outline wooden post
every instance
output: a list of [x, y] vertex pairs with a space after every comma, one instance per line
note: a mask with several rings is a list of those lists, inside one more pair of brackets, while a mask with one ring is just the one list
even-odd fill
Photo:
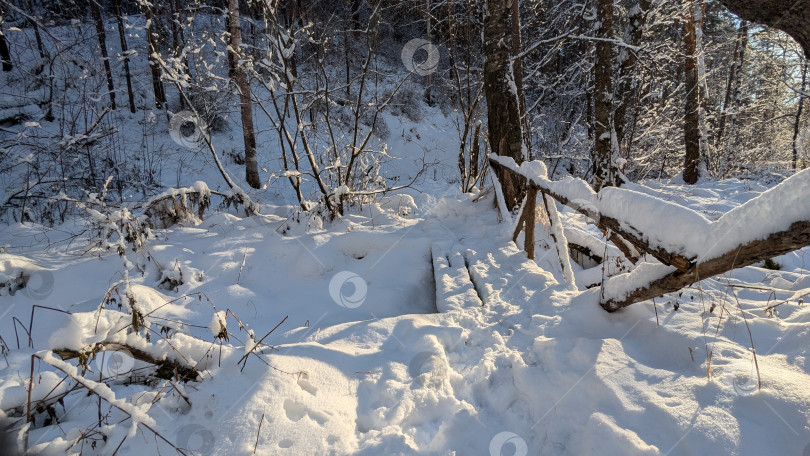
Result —
[[529, 259], [534, 260], [535, 250], [535, 235], [534, 237], [537, 193], [536, 187], [532, 185], [528, 185], [527, 190], [527, 198], [524, 210], [524, 223], [525, 231], [524, 248], [526, 251]]

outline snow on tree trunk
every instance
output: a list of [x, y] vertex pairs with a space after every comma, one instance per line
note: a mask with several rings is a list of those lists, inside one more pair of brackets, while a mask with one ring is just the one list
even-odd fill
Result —
[[[519, 164], [526, 158], [526, 152], [521, 125], [517, 87], [515, 83], [509, 43], [511, 32], [511, 11], [507, 0], [487, 0], [483, 33], [485, 58], [484, 73], [484, 86], [486, 97], [490, 146], [493, 152], [511, 157]], [[497, 179], [501, 182], [507, 209], [514, 210], [521, 202], [521, 189], [508, 174], [499, 174]]]

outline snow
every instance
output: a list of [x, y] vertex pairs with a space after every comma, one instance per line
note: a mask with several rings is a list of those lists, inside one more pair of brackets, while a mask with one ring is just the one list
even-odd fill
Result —
[[653, 282], [664, 277], [678, 269], [673, 266], [669, 266], [658, 263], [650, 263], [646, 262], [640, 264], [632, 271], [614, 276], [604, 282], [603, 293], [603, 298], [605, 301], [616, 300], [621, 300], [627, 297], [631, 292], [644, 287]]
[[[66, 455], [89, 428], [105, 432], [108, 441], [82, 447], [82, 454], [112, 454], [126, 435], [118, 455], [173, 454], [175, 450], [138, 424], [150, 425], [173, 444], [200, 454], [253, 454], [305, 454], [506, 454], [526, 448], [527, 454], [802, 455], [810, 444], [810, 306], [801, 302], [810, 288], [806, 249], [775, 258], [782, 270], [745, 267], [656, 300], [609, 314], [598, 305], [601, 293], [617, 297], [646, 280], [672, 272], [671, 268], [644, 261], [629, 275], [608, 263], [604, 290], [585, 288], [603, 268], [575, 272], [577, 289], [567, 277], [542, 222], [537, 223], [537, 254], [533, 262], [511, 240], [511, 224], [500, 194], [462, 194], [455, 188], [457, 137], [452, 121], [438, 109], [420, 105], [424, 118], [418, 122], [386, 113], [381, 118], [391, 130], [392, 176], [412, 179], [424, 155], [439, 162], [435, 173], [416, 187], [346, 211], [336, 222], [297, 213], [295, 199], [278, 180], [259, 190], [234, 190], [261, 204], [261, 217], [221, 208], [192, 223], [155, 230], [144, 253], [84, 252], [86, 239], [68, 235], [82, 225], [72, 220], [52, 231], [29, 223], [0, 227], [0, 272], [6, 279], [24, 271], [38, 271], [49, 280], [11, 295], [0, 293], [0, 334], [10, 350], [0, 360], [0, 407], [18, 430], [28, 429], [29, 452]], [[651, 182], [596, 193], [583, 181], [568, 177], [548, 182], [544, 164], [495, 158], [588, 210], [616, 217], [657, 245], [679, 250], [700, 259], [808, 218], [808, 173], [799, 173], [772, 191], [760, 182], [705, 182], [693, 187]], [[49, 351], [61, 348], [82, 349], [101, 341], [123, 344], [160, 358], [195, 366], [202, 378], [189, 383], [144, 378], [153, 367], [135, 360], [123, 379], [105, 378], [96, 358], [83, 373], [74, 360], [62, 362]], [[227, 191], [210, 159], [191, 154], [165, 176], [166, 197], [188, 192]], [[560, 236], [604, 253], [601, 234], [580, 215], [560, 207]], [[23, 427], [31, 358], [36, 352], [48, 362], [35, 362], [33, 402], [49, 397], [59, 423], [44, 424], [48, 412], [35, 412], [35, 424]], [[103, 423], [98, 428], [98, 400], [51, 365], [59, 367], [125, 412], [102, 403]], [[261, 162], [270, 163], [277, 152], [260, 124]], [[755, 345], [763, 389], [752, 388], [752, 337]], [[121, 142], [138, 144], [143, 127], [133, 119]], [[129, 297], [144, 316], [144, 328], [132, 331]], [[172, 290], [158, 287], [167, 272], [184, 282]], [[235, 145], [226, 134], [211, 137], [224, 150]], [[146, 115], [157, 128], [165, 128], [163, 116]], [[226, 162], [232, 177], [244, 169]], [[109, 223], [111, 217], [96, 211], [99, 223]], [[614, 260], [620, 253], [609, 245], [606, 255]], [[113, 211], [112, 221], [132, 214]], [[225, 327], [229, 340], [214, 339]], [[31, 347], [24, 329], [31, 322]], [[257, 345], [286, 316], [287, 320]]]
[[[38, 313], [33, 335], [35, 348], [84, 347], [103, 338], [195, 364], [204, 378], [180, 388], [191, 403], [190, 408], [170, 384], [160, 393], [143, 385], [106, 381], [107, 388], [90, 372], [87, 384], [159, 431], [173, 443], [211, 454], [251, 454], [261, 420], [257, 454], [476, 454], [492, 446], [527, 448], [530, 454], [801, 454], [810, 425], [806, 336], [810, 330], [810, 306], [796, 304], [796, 293], [810, 286], [800, 251], [780, 258], [782, 272], [751, 267], [729, 273], [728, 279], [703, 281], [703, 296], [695, 288], [657, 302], [658, 320], [652, 305], [638, 304], [614, 315], [598, 307], [599, 289], [576, 291], [564, 284], [553, 249], [539, 248], [537, 264], [510, 242], [508, 224], [499, 223], [492, 194], [475, 203], [469, 195], [446, 192], [424, 218], [414, 216], [421, 208], [412, 196], [390, 198], [364, 213], [347, 214], [345, 222], [312, 229], [294, 223], [284, 237], [275, 231], [285, 220], [274, 207], [263, 207], [264, 219], [221, 214], [209, 216], [198, 225], [162, 230], [150, 243], [151, 254], [162, 264], [174, 264], [203, 277], [172, 290], [157, 290], [158, 268], [144, 267], [144, 274], [131, 274], [131, 291], [155, 331], [163, 323], [175, 328], [170, 340], [127, 332], [128, 310], [111, 305], [98, 315], [97, 306], [120, 262], [114, 257], [40, 256], [35, 248], [17, 249], [14, 262], [28, 261], [54, 272], [54, 292], [44, 301], [0, 297], [17, 317], [26, 318], [34, 302], [66, 307], [72, 314]], [[60, 427], [36, 425], [28, 438], [38, 452], [60, 453], [79, 437], [77, 430], [96, 421], [94, 399], [79, 392], [68, 395]], [[4, 409], [25, 404], [30, 352], [11, 350], [8, 367], [0, 371], [0, 402]], [[348, 270], [367, 283], [365, 302], [353, 309], [335, 303], [329, 290], [333, 277]], [[756, 344], [763, 388], [750, 394], [750, 342], [731, 291], [738, 293]], [[170, 453], [170, 447], [148, 436], [125, 440], [118, 454]], [[774, 288], [780, 299], [791, 299], [770, 319], [761, 313], [771, 291], [728, 288], [728, 283]], [[33, 399], [44, 397], [63, 375], [41, 364]], [[561, 213], [573, 232], [600, 242], [576, 214]], [[127, 422], [109, 429], [115, 445], [134, 428]], [[220, 346], [213, 333], [224, 319], [232, 337]], [[288, 314], [290, 318], [258, 347], [254, 344]], [[658, 274], [669, 271], [645, 262], [635, 270]], [[707, 375], [706, 347], [713, 351], [711, 380]], [[74, 364], [51, 359], [54, 363], [78, 376]], [[0, 335], [13, 334], [13, 325], [4, 318]], [[240, 328], [225, 309], [235, 312], [252, 336]], [[243, 370], [235, 362], [255, 347]], [[349, 297], [356, 291], [348, 283], [339, 291]], [[702, 311], [715, 303], [715, 312]]]
[[213, 315], [211, 320], [208, 325], [208, 327], [211, 331], [214, 338], [219, 337], [223, 332], [227, 333], [227, 325], [226, 321], [227, 319], [225, 311], [218, 311]]
[[748, 202], [729, 211], [714, 223], [704, 241], [700, 252], [699, 261], [706, 261], [747, 243], [765, 238], [770, 234], [785, 231], [795, 222], [810, 220], [810, 169], [798, 172], [777, 186], [770, 189]]
[[694, 240], [700, 236], [696, 234], [708, 232], [710, 223], [705, 217], [693, 210], [632, 190], [608, 187], [598, 193], [598, 207], [601, 214], [619, 220], [623, 227], [643, 235], [643, 239], [653, 246], [661, 247], [667, 251], [689, 257], [695, 257], [702, 252], [701, 243]]

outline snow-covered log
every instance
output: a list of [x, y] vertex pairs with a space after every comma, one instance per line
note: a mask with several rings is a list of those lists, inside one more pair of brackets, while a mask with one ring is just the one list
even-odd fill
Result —
[[527, 180], [540, 191], [594, 220], [600, 229], [617, 234], [640, 251], [651, 255], [663, 264], [643, 264], [631, 272], [613, 277], [605, 282], [601, 303], [606, 310], [614, 311], [631, 304], [676, 291], [700, 280], [793, 251], [810, 245], [810, 174], [810, 169], [800, 172], [745, 204], [730, 211], [714, 222], [708, 220], [696, 211], [632, 190], [607, 187], [597, 194], [583, 180], [571, 178], [552, 182], [525, 164], [518, 166], [506, 157], [489, 156], [491, 165], [509, 170]]
[[[628, 273], [615, 276], [605, 281], [605, 286], [601, 304], [607, 311], [612, 312], [635, 303], [640, 302], [677, 291], [696, 282], [734, 269], [744, 267], [764, 260], [800, 249], [810, 244], [810, 221], [795, 222], [789, 229], [771, 234], [763, 239], [755, 240], [728, 251], [716, 258], [697, 264], [686, 273], [673, 268], [644, 268], [638, 268]], [[656, 274], [657, 270], [664, 274]]]
[[67, 360], [79, 358], [82, 362], [86, 362], [88, 357], [94, 357], [98, 353], [108, 351], [116, 351], [123, 352], [130, 356], [134, 359], [155, 365], [157, 369], [156, 376], [160, 378], [172, 379], [176, 375], [184, 381], [194, 381], [198, 379], [199, 374], [195, 367], [186, 365], [181, 363], [176, 360], [166, 357], [162, 359], [154, 356], [146, 351], [133, 346], [119, 343], [105, 341], [95, 343], [80, 350], [76, 350], [68, 348], [58, 348], [51, 351], [63, 360]]
[[693, 264], [687, 271], [666, 271], [660, 268], [658, 274], [651, 276], [637, 269], [627, 274], [623, 274], [606, 281], [602, 304], [606, 310], [614, 311], [631, 304], [678, 290], [693, 283], [730, 270], [746, 266], [808, 246], [810, 240], [810, 170], [804, 170], [742, 205], [730, 211], [700, 231], [687, 226], [684, 234], [690, 238], [690, 248], [700, 252], [694, 257]]
[[[670, 241], [670, 246], [658, 239], [645, 238], [644, 232], [654, 228], [654, 224], [660, 222], [671, 228], [674, 233], [681, 232], [674, 224], [683, 223], [688, 220], [697, 220], [696, 225], [707, 225], [708, 221], [698, 213], [683, 207], [636, 192], [632, 192], [634, 201], [621, 204], [621, 196], [612, 191], [620, 189], [606, 188], [597, 195], [585, 181], [569, 177], [559, 181], [552, 181], [536, 173], [532, 173], [525, 164], [519, 167], [512, 161], [507, 158], [490, 155], [490, 163], [492, 167], [509, 169], [522, 178], [531, 180], [532, 185], [541, 192], [570, 207], [594, 221], [600, 230], [611, 233], [610, 239], [632, 261], [636, 258], [625, 243], [626, 242], [640, 252], [649, 254], [666, 265], [671, 265], [685, 272], [692, 266], [690, 259], [682, 254], [672, 253], [667, 247], [677, 250], [676, 241]], [[634, 223], [630, 223], [602, 210], [602, 206], [614, 213], [621, 214], [636, 215]], [[649, 214], [649, 210], [659, 202], [657, 214]], [[609, 198], [601, 199], [601, 195], [609, 195]], [[626, 192], [623, 196], [632, 196]], [[671, 219], [671, 223], [667, 223], [666, 219]]]

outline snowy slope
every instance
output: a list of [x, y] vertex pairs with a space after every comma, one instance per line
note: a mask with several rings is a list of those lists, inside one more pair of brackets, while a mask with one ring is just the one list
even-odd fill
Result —
[[[655, 304], [639, 304], [613, 315], [598, 307], [598, 290], [572, 292], [560, 283], [559, 273], [543, 271], [508, 241], [508, 227], [498, 223], [491, 196], [473, 204], [468, 197], [444, 197], [424, 218], [386, 213], [367, 225], [351, 223], [307, 231], [299, 226], [283, 237], [274, 230], [284, 219], [258, 221], [220, 214], [195, 227], [175, 228], [150, 248], [160, 262], [176, 262], [193, 278], [176, 290], [156, 290], [157, 270], [133, 279], [138, 298], [148, 310], [174, 299], [154, 316], [188, 323], [170, 339], [175, 348], [168, 350], [153, 338], [153, 350], [181, 351], [205, 373], [202, 381], [178, 386], [190, 405], [170, 385], [163, 389], [134, 384], [109, 381], [116, 397], [141, 408], [140, 422], [148, 422], [173, 444], [204, 454], [251, 454], [256, 444], [257, 454], [483, 454], [525, 454], [652, 454], [800, 454], [810, 441], [810, 366], [806, 362], [810, 329], [810, 308], [793, 300], [778, 307], [773, 318], [762, 313], [772, 291], [779, 301], [810, 287], [801, 252], [782, 257], [783, 272], [749, 267]], [[116, 257], [48, 259], [31, 254], [31, 261], [54, 272], [51, 294], [2, 296], [6, 311], [0, 333], [16, 349], [11, 314], [26, 322], [33, 303], [61, 307], [75, 314], [37, 313], [33, 337], [35, 350], [87, 344], [96, 337], [87, 323], [121, 262]], [[61, 426], [38, 426], [29, 433], [29, 445], [40, 454], [63, 454], [97, 419], [97, 399], [76, 392], [54, 407]], [[484, 305], [462, 305], [437, 314], [430, 251], [436, 241], [468, 266], [470, 280]], [[207, 298], [220, 310], [231, 309], [259, 338], [289, 314], [289, 319], [264, 341], [262, 361], [253, 355], [240, 371], [246, 336], [231, 316], [226, 322], [233, 337], [220, 347], [207, 327], [215, 312]], [[0, 384], [0, 401], [5, 409], [24, 403], [31, 349], [12, 350]], [[120, 447], [118, 454], [166, 454], [171, 448], [142, 427]], [[110, 454], [132, 425], [123, 413], [113, 411], [107, 420], [111, 425], [123, 419], [107, 445], [84, 442], [83, 454]], [[351, 271], [367, 285], [363, 301], [355, 307], [356, 285], [341, 287], [335, 301], [332, 281], [340, 271]], [[63, 377], [38, 361], [34, 399], [46, 395]], [[757, 351], [763, 389], [757, 392], [748, 333], [740, 307], [745, 311]], [[102, 321], [115, 322], [118, 312], [113, 306]], [[708, 376], [707, 350], [711, 350], [711, 380]], [[138, 372], [143, 363], [122, 363]], [[75, 287], [78, 276], [89, 286]]]

